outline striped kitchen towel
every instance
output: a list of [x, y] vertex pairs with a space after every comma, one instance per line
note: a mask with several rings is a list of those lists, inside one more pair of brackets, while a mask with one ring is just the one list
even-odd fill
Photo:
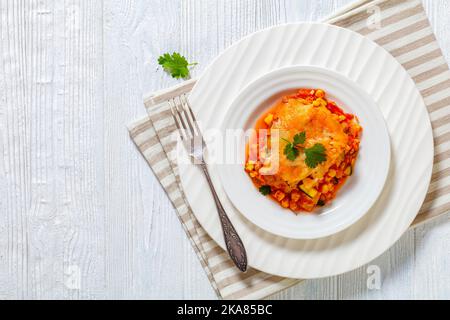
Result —
[[[450, 72], [430, 26], [421, 2], [417, 0], [360, 0], [329, 17], [326, 22], [353, 30], [370, 38], [386, 49], [400, 62], [413, 78], [423, 97], [428, 109], [432, 123], [435, 146], [434, 168], [428, 194], [413, 226], [450, 211]], [[188, 94], [195, 83], [194, 79], [164, 91], [149, 95], [143, 100], [149, 116], [132, 124], [129, 128], [131, 137], [145, 158], [167, 193], [211, 283], [218, 296], [225, 299], [261, 299], [299, 282], [301, 280], [278, 277], [252, 269], [244, 274], [237, 270], [227, 255], [208, 235], [195, 218], [185, 198], [180, 184], [175, 153], [176, 142], [172, 139], [172, 133], [176, 130], [167, 101], [182, 94]]]

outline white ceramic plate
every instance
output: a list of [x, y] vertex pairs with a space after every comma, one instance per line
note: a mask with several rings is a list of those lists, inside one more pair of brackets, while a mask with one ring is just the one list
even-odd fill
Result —
[[253, 223], [267, 231], [280, 236], [297, 239], [309, 239], [327, 236], [342, 230], [358, 220], [369, 210], [381, 192], [387, 176], [390, 160], [390, 140], [383, 116], [371, 97], [357, 85], [340, 74], [323, 68], [307, 66], [293, 66], [274, 70], [252, 82], [239, 93], [229, 108], [222, 126], [222, 133], [230, 129], [241, 129], [242, 135], [229, 134], [229, 138], [238, 137], [234, 143], [223, 143], [223, 154], [231, 153], [230, 147], [238, 144], [236, 160], [245, 158], [245, 146], [244, 131], [254, 128], [257, 119], [283, 95], [304, 88], [321, 88], [325, 90], [328, 98], [335, 102], [347, 112], [357, 115], [363, 128], [363, 134], [354, 173], [346, 182], [330, 205], [315, 210], [315, 214], [294, 214], [289, 209], [285, 209], [271, 199], [260, 194], [244, 170], [244, 164], [240, 161], [233, 163], [217, 165], [224, 189], [235, 208]]
[[[277, 26], [252, 34], [233, 45], [216, 58], [199, 79], [190, 96], [190, 101], [198, 119], [202, 122], [204, 131], [210, 128], [220, 128], [225, 115], [239, 91], [254, 80], [271, 71], [285, 66], [300, 65], [313, 65], [337, 72], [355, 82], [373, 98], [385, 118], [391, 141], [391, 164], [386, 183], [380, 196], [370, 210], [358, 221], [344, 230], [331, 236], [310, 240], [289, 239], [271, 234], [253, 224], [235, 209], [225, 194], [214, 166], [210, 167], [212, 178], [223, 204], [246, 247], [250, 266], [268, 273], [293, 278], [318, 278], [342, 273], [356, 268], [370, 261], [388, 249], [407, 229], [420, 209], [426, 194], [431, 175], [433, 156], [433, 141], [430, 121], [423, 100], [413, 82], [401, 65], [387, 52], [370, 40], [354, 32], [327, 24], [311, 23], [301, 23]], [[219, 245], [224, 247], [222, 232], [213, 200], [201, 171], [180, 161], [181, 180], [187, 198], [200, 224]]]

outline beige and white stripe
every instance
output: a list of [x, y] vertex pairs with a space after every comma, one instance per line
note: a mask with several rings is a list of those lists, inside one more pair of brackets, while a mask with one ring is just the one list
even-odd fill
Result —
[[[416, 0], [361, 0], [328, 18], [328, 22], [360, 33], [370, 38], [390, 52], [407, 70], [420, 90], [428, 109], [433, 128], [435, 148], [434, 168], [430, 187], [423, 206], [413, 224], [414, 226], [448, 212], [450, 207], [450, 71], [438, 45], [420, 1]], [[176, 128], [170, 115], [167, 100], [183, 93], [189, 93], [196, 81], [190, 80], [167, 90], [149, 95], [144, 100], [149, 117], [132, 124], [129, 129], [131, 137], [153, 170], [172, 202], [183, 226], [211, 282], [219, 297], [227, 299], [261, 299], [299, 282], [299, 280], [283, 278], [271, 275], [252, 269], [243, 275], [235, 268], [225, 252], [210, 238], [199, 224], [186, 201], [180, 182], [174, 150], [176, 146], [172, 134]], [[366, 22], [379, 8], [381, 28], [374, 28]]]

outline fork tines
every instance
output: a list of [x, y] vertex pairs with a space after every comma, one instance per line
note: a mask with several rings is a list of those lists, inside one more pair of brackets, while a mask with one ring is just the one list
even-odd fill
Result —
[[194, 115], [188, 101], [188, 100], [184, 93], [183, 95], [174, 98], [169, 100], [168, 102], [171, 108], [172, 115], [174, 119], [176, 125], [180, 133], [181, 139], [190, 139], [201, 136], [200, 130]]

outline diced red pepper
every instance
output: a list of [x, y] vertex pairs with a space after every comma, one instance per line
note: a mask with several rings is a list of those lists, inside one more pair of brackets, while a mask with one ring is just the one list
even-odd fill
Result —
[[305, 98], [311, 96], [311, 91], [313, 90], [309, 89], [300, 89], [297, 94], [298, 97], [301, 98]]
[[342, 109], [337, 106], [337, 105], [332, 102], [329, 102], [327, 105], [327, 107], [331, 112], [339, 115], [343, 115], [344, 113]]

